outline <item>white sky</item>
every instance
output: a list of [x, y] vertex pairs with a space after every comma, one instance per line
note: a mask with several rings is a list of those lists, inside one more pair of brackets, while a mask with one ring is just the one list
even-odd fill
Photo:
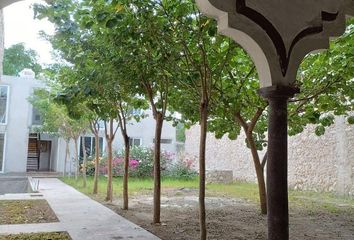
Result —
[[39, 37], [39, 31], [43, 30], [47, 33], [52, 34], [54, 31], [54, 29], [50, 22], [46, 20], [34, 20], [33, 15], [34, 17], [33, 11], [31, 8], [31, 4], [43, 2], [40, 0], [25, 0], [13, 4], [5, 8], [4, 9], [5, 33], [5, 46], [6, 48], [14, 44], [22, 42], [25, 43], [26, 48], [30, 48], [35, 50], [39, 56], [39, 63], [44, 64], [52, 63], [51, 54], [52, 49], [50, 43], [44, 40]]

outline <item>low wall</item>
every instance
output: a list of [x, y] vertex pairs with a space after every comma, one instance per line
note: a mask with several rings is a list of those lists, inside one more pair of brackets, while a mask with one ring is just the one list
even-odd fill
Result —
[[0, 177], [0, 195], [7, 194], [27, 193], [33, 192], [32, 191], [32, 187], [30, 182], [28, 178], [26, 177]]
[[[319, 191], [329, 191], [349, 195], [354, 195], [354, 126], [348, 125], [343, 117], [337, 117], [334, 125], [328, 128], [325, 135], [319, 137], [315, 135], [315, 126], [308, 126], [304, 132], [296, 136], [289, 138], [289, 186], [293, 189]], [[207, 157], [206, 164], [207, 170], [232, 171], [234, 179], [243, 181], [256, 182], [256, 175], [250, 150], [245, 145], [245, 136], [242, 134], [237, 140], [232, 141], [225, 137], [219, 140], [216, 139], [213, 134], [208, 134], [207, 145]], [[192, 159], [198, 156], [199, 134], [199, 127], [195, 126], [186, 132], [185, 154]], [[265, 151], [259, 153], [262, 159]], [[196, 161], [195, 166], [199, 166]]]

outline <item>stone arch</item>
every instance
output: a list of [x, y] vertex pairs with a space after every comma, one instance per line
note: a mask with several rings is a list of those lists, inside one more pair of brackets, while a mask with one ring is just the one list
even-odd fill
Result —
[[[278, 8], [285, 8], [274, 13], [279, 1], [260, 2], [255, 0], [228, 0], [224, 1], [210, 0], [196, 0], [197, 3], [202, 12], [214, 18], [218, 21], [219, 32], [224, 35], [230, 37], [240, 44], [248, 53], [252, 58], [255, 63], [260, 79], [260, 83], [261, 87], [277, 86], [291, 86], [295, 82], [298, 68], [304, 58], [308, 53], [329, 48], [329, 37], [337, 37], [342, 35], [345, 30], [345, 15], [353, 14], [354, 0], [344, 0], [334, 1], [322, 0], [323, 4], [317, 4], [296, 0], [291, 4], [285, 2]], [[288, 25], [285, 21], [289, 21]]]

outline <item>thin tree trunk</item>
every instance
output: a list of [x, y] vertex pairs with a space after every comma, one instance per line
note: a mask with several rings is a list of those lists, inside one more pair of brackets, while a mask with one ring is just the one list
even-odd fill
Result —
[[94, 181], [93, 194], [97, 194], [98, 192], [98, 187], [99, 169], [99, 137], [98, 133], [95, 133], [95, 168]]
[[163, 117], [162, 113], [158, 112], [155, 117], [155, 124], [156, 122], [155, 130], [155, 134], [154, 155], [154, 206], [153, 223], [160, 223], [160, 219], [161, 205], [160, 207], [161, 201], [161, 166], [160, 162], [161, 148], [161, 138], [163, 123]]
[[76, 168], [75, 171], [75, 179], [78, 180], [79, 170], [80, 170], [79, 168], [79, 164], [78, 149], [78, 142], [77, 138], [74, 139], [74, 143], [75, 149], [74, 148], [75, 160], [75, 164]]
[[207, 236], [206, 221], [205, 198], [205, 184], [206, 180], [205, 176], [206, 166], [205, 161], [206, 163], [206, 145], [207, 131], [208, 109], [208, 104], [206, 100], [205, 100], [201, 102], [200, 109], [200, 137], [199, 160], [199, 207], [200, 229], [200, 239], [202, 240], [206, 240]]
[[65, 178], [66, 174], [67, 165], [67, 161], [69, 154], [69, 143], [70, 142], [66, 141], [66, 148], [65, 153], [64, 166], [63, 175]]
[[265, 215], [267, 214], [267, 200], [265, 180], [264, 173], [264, 169], [262, 166], [257, 149], [256, 144], [252, 135], [252, 133], [247, 133], [246, 136], [247, 136], [247, 140], [249, 144], [251, 150], [252, 156], [254, 163], [257, 177], [259, 192], [260, 201], [261, 209], [261, 213]]
[[112, 182], [113, 178], [112, 174], [112, 157], [113, 159], [112, 152], [112, 141], [113, 140], [109, 139], [107, 141], [108, 161], [107, 159], [108, 177], [107, 190], [106, 199], [104, 200], [112, 202], [113, 198], [113, 189]]
[[267, 214], [267, 194], [264, 173], [264, 163], [262, 162], [261, 161], [258, 153], [256, 144], [255, 140], [253, 136], [253, 131], [258, 121], [265, 109], [265, 107], [263, 108], [258, 108], [258, 109], [250, 123], [247, 123], [243, 118], [240, 112], [236, 112], [235, 115], [235, 119], [236, 123], [241, 125], [246, 135], [246, 139], [251, 151], [252, 157], [254, 164], [256, 172], [258, 184], [261, 210], [262, 215], [263, 214]]
[[87, 157], [85, 143], [84, 137], [82, 137], [81, 141], [82, 145], [83, 157], [83, 169], [82, 167], [83, 175], [83, 187], [86, 188], [87, 186], [87, 178], [86, 173]]
[[129, 141], [129, 137], [125, 134], [123, 138], [124, 138], [125, 151], [124, 162], [124, 168], [123, 187], [123, 210], [128, 210], [129, 206], [128, 192], [128, 188], [129, 170], [129, 162], [130, 150]]

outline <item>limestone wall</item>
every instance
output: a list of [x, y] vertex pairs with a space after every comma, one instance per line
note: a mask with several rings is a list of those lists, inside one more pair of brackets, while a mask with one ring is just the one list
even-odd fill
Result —
[[[324, 136], [319, 137], [314, 134], [315, 127], [310, 126], [302, 133], [289, 139], [289, 183], [290, 187], [303, 190], [326, 191], [332, 191], [344, 194], [354, 195], [354, 126], [347, 125], [344, 118], [338, 117], [335, 124], [328, 128]], [[234, 179], [245, 181], [256, 181], [256, 176], [250, 151], [245, 146], [245, 136], [241, 135], [236, 141], [232, 141], [225, 137], [220, 140], [215, 139], [214, 135], [209, 133], [207, 143], [207, 170], [232, 170]], [[196, 126], [187, 131], [185, 149], [186, 155], [192, 157], [198, 155], [199, 126]], [[263, 157], [264, 152], [260, 152], [260, 156]]]
[[0, 9], [0, 77], [2, 76], [3, 72], [3, 63], [4, 47], [4, 24], [3, 11], [4, 10]]

